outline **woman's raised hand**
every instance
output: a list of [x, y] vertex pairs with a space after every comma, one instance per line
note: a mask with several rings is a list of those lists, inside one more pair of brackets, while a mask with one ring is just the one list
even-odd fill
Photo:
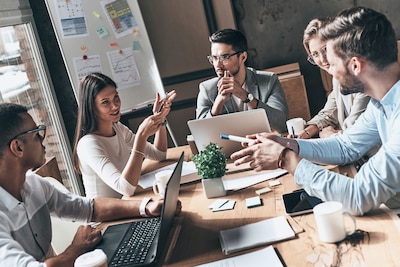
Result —
[[170, 108], [174, 99], [176, 98], [176, 92], [174, 89], [166, 94], [166, 97], [163, 99], [162, 100], [159, 94], [160, 93], [157, 93], [155, 102], [153, 106], [153, 114], [160, 113], [164, 116], [164, 119], [167, 116], [170, 111]]

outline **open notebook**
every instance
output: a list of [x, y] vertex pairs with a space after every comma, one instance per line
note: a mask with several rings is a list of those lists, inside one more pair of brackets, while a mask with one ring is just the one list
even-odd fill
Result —
[[182, 153], [168, 182], [166, 188], [163, 206], [160, 217], [140, 220], [116, 225], [112, 225], [107, 228], [103, 235], [103, 239], [96, 248], [102, 249], [108, 257], [108, 267], [117, 266], [150, 266], [155, 264], [160, 256], [168, 245], [168, 241], [169, 233], [172, 227], [178, 199], [184, 154]]
[[220, 134], [226, 134], [240, 136], [263, 132], [271, 132], [270, 124], [264, 109], [254, 109], [256, 110], [251, 110], [221, 115], [210, 118], [191, 120], [187, 122], [190, 131], [194, 138], [198, 150], [201, 151], [211, 142], [218, 144], [226, 156], [229, 157], [234, 152], [242, 149], [241, 143], [228, 140], [221, 139]]

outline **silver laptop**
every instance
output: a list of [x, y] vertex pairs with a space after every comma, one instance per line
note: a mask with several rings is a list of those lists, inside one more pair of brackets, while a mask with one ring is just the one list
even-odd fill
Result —
[[245, 135], [263, 132], [271, 132], [270, 125], [264, 109], [255, 109], [246, 111], [238, 112], [217, 116], [214, 117], [188, 121], [188, 126], [199, 151], [201, 151], [211, 142], [215, 143], [222, 147], [224, 154], [228, 157], [234, 152], [242, 149], [241, 143], [233, 141], [220, 139], [220, 134], [227, 134], [245, 137]]
[[128, 266], [132, 267], [137, 266], [152, 266], [156, 264], [164, 250], [169, 245], [168, 241], [170, 231], [172, 227], [178, 199], [184, 154], [182, 153], [166, 186], [164, 201], [160, 217], [139, 220], [137, 221], [109, 226], [104, 233], [102, 241], [95, 247], [103, 250], [107, 256], [108, 260], [108, 267], [113, 267]]

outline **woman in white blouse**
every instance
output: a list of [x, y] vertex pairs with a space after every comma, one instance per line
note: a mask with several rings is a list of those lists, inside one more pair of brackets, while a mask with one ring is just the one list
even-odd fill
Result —
[[[81, 80], [79, 91], [78, 116], [74, 144], [74, 157], [76, 170], [81, 173], [87, 197], [111, 197], [120, 198], [124, 195], [129, 196], [133, 195], [139, 180], [141, 172], [142, 163], [145, 158], [161, 161], [166, 159], [167, 143], [167, 134], [165, 124], [165, 119], [169, 112], [171, 104], [176, 96], [175, 91], [169, 92], [163, 101], [158, 93], [153, 107], [153, 114], [146, 118], [139, 126], [136, 135], [119, 121], [121, 116], [120, 111], [121, 103], [115, 82], [104, 74], [98, 73], [93, 73], [88, 75]], [[153, 144], [147, 141], [151, 135], [155, 135]]]

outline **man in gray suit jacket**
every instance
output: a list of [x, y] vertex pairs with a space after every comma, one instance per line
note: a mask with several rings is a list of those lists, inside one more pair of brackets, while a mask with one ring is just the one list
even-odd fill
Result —
[[247, 58], [247, 41], [244, 35], [239, 31], [231, 29], [225, 29], [217, 32], [210, 36], [211, 48], [211, 55], [207, 57], [215, 70], [218, 77], [213, 78], [200, 83], [197, 101], [196, 118], [198, 119], [247, 110], [261, 108], [265, 110], [271, 126], [271, 128], [279, 132], [286, 132], [286, 125], [285, 123], [288, 118], [288, 109], [285, 96], [278, 78], [274, 73], [256, 70], [245, 66]]

